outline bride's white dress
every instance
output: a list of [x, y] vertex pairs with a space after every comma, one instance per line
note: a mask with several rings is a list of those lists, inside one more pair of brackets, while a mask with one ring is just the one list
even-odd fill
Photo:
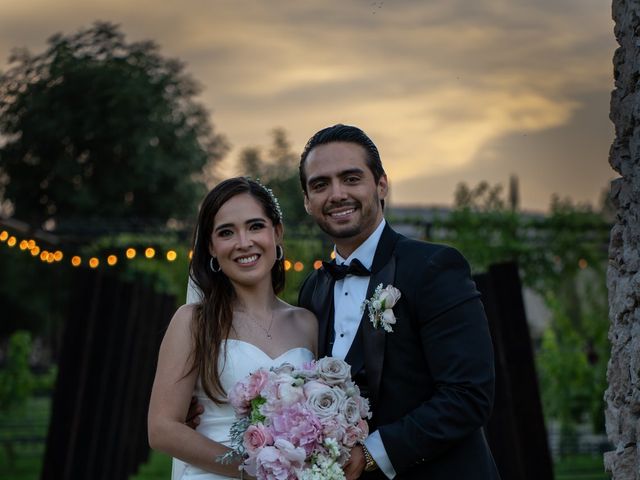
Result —
[[[259, 368], [263, 367], [268, 368], [287, 362], [298, 366], [313, 359], [313, 353], [306, 348], [300, 347], [289, 350], [276, 358], [272, 358], [253, 344], [234, 339], [228, 339], [226, 343], [226, 358], [220, 364], [221, 370], [221, 383], [226, 392], [230, 391], [237, 382]], [[201, 416], [197, 431], [218, 442], [229, 444], [229, 429], [235, 418], [233, 408], [228, 404], [216, 405], [206, 396], [198, 382], [194, 395], [198, 397], [198, 402], [204, 406], [204, 412]], [[233, 478], [210, 473], [190, 465], [185, 465], [180, 462], [174, 461], [172, 480], [211, 480]]]

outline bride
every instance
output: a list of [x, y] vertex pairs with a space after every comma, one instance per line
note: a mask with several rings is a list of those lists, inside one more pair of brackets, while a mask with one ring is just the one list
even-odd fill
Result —
[[[192, 281], [202, 294], [201, 302], [180, 307], [172, 318], [161, 345], [148, 414], [148, 432], [150, 446], [188, 463], [181, 475], [180, 480], [209, 480], [241, 477], [240, 463], [220, 463], [220, 457], [229, 451], [229, 429], [235, 417], [233, 410], [226, 400], [226, 394], [236, 382], [258, 368], [275, 366], [286, 362], [300, 364], [314, 358], [317, 345], [317, 320], [311, 312], [289, 305], [276, 296], [284, 286], [283, 224], [280, 209], [270, 190], [255, 181], [240, 177], [226, 180], [217, 185], [204, 199], [199, 214], [190, 269]], [[193, 394], [205, 409], [195, 430], [183, 423]]]

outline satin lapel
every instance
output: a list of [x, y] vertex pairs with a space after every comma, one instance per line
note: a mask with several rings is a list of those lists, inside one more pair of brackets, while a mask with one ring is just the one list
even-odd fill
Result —
[[318, 320], [318, 359], [327, 355], [326, 349], [329, 330], [332, 324], [331, 319], [331, 315], [333, 311], [333, 289], [334, 283], [332, 277], [322, 269], [318, 271], [318, 279], [311, 298], [312, 310], [316, 315]]
[[[365, 309], [361, 323], [363, 327], [363, 341], [365, 353], [365, 358], [366, 374], [371, 394], [373, 405], [377, 402], [384, 361], [386, 333], [382, 328], [374, 328], [368, 317], [368, 313]], [[379, 284], [386, 285], [393, 284], [396, 264], [394, 255], [392, 256], [386, 264], [379, 272], [372, 275], [369, 285], [366, 298], [370, 299]]]
[[[384, 361], [386, 334], [382, 328], [374, 328], [369, 319], [368, 311], [364, 310], [361, 322], [363, 330], [363, 342], [365, 353], [365, 363], [367, 380], [373, 405], [377, 403]], [[368, 286], [366, 298], [370, 299], [379, 284], [386, 286], [394, 282], [396, 266], [396, 261], [393, 252], [399, 235], [390, 228], [387, 223], [384, 230], [377, 248], [372, 267], [372, 275]]]

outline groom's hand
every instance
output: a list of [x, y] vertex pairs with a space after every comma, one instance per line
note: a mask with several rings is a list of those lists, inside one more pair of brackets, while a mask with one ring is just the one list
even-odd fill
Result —
[[204, 410], [203, 406], [197, 403], [197, 399], [194, 395], [191, 400], [189, 408], [185, 422], [186, 425], [193, 429], [197, 427], [200, 422], [200, 416]]
[[366, 464], [362, 446], [358, 445], [351, 449], [349, 461], [344, 465], [344, 472], [347, 480], [354, 480], [358, 479], [361, 475], [363, 471]]

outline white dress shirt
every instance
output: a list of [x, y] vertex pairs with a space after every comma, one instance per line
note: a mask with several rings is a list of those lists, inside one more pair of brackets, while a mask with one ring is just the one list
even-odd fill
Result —
[[[344, 359], [348, 352], [356, 336], [363, 313], [362, 306], [365, 299], [370, 277], [347, 275], [344, 279], [336, 281], [334, 287], [334, 342], [332, 352], [332, 356]], [[349, 265], [356, 257], [367, 269], [371, 269], [376, 249], [386, 223], [384, 218], [371, 235], [346, 259], [340, 256], [334, 246], [335, 259], [338, 265]], [[384, 474], [391, 480], [395, 477], [396, 473], [389, 459], [378, 430], [370, 434], [364, 442], [366, 447]]]

